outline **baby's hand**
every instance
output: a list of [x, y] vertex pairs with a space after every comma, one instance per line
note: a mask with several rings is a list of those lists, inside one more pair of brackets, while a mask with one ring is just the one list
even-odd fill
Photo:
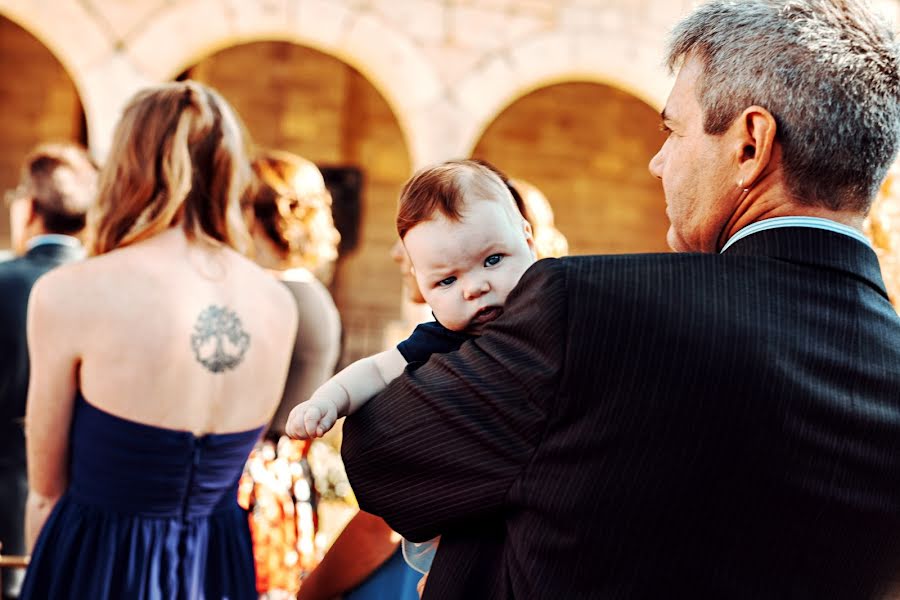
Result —
[[285, 429], [288, 436], [295, 439], [309, 439], [321, 437], [333, 427], [338, 417], [338, 411], [336, 405], [328, 398], [314, 397], [296, 406], [289, 415]]

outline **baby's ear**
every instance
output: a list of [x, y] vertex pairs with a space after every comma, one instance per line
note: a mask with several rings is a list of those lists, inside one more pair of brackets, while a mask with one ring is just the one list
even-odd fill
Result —
[[536, 248], [535, 246], [533, 232], [531, 224], [524, 218], [522, 220], [523, 231], [528, 247], [536, 257]]

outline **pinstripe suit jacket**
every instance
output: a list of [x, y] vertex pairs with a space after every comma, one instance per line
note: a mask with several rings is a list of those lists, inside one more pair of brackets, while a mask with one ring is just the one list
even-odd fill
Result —
[[591, 256], [541, 261], [529, 270], [508, 300], [506, 313], [479, 338], [406, 373], [345, 423], [343, 457], [361, 508], [384, 517], [393, 528], [415, 541], [443, 534], [424, 598], [596, 598], [859, 599], [880, 597], [896, 577], [900, 563], [900, 320], [889, 304], [874, 252], [847, 236], [814, 229], [788, 228], [758, 232], [736, 243], [724, 254]]

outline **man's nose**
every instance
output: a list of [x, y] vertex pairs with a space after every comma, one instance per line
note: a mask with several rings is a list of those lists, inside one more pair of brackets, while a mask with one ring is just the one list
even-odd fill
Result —
[[464, 295], [466, 300], [470, 300], [478, 298], [491, 290], [490, 285], [487, 279], [481, 279], [467, 284], [464, 289]]
[[655, 155], [651, 159], [648, 165], [648, 169], [652, 176], [658, 179], [662, 178], [663, 167], [664, 163], [664, 156], [665, 144], [664, 144]]

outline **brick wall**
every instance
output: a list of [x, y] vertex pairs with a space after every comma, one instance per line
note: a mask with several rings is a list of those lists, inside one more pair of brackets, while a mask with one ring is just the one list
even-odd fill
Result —
[[609, 86], [590, 83], [566, 83], [539, 89], [513, 103], [489, 125], [474, 151], [474, 156], [491, 161], [511, 175], [531, 182], [544, 192], [553, 206], [558, 228], [568, 237], [571, 254], [668, 251], [665, 236], [668, 224], [661, 184], [647, 171], [647, 165], [663, 140], [657, 126], [659, 119], [657, 112], [637, 98]]
[[[6, 18], [0, 17], [0, 104], [2, 111], [0, 122], [0, 192], [17, 185], [22, 159], [39, 142], [69, 140], [85, 142], [82, 108], [74, 85], [63, 67], [44, 45], [30, 34]], [[8, 212], [4, 207], [0, 212], [0, 248], [9, 246], [9, 231]]]
[[401, 281], [388, 253], [395, 239], [394, 212], [400, 188], [411, 172], [407, 149], [401, 130], [389, 106], [370, 83], [354, 69], [332, 57], [304, 47], [282, 42], [260, 42], [229, 48], [203, 60], [189, 71], [191, 77], [214, 86], [230, 101], [241, 116], [255, 141], [260, 145], [291, 151], [322, 165], [353, 165], [363, 169], [362, 218], [358, 247], [351, 253], [341, 258], [331, 290], [341, 314], [345, 332], [343, 363], [382, 350], [385, 326], [400, 316]]

